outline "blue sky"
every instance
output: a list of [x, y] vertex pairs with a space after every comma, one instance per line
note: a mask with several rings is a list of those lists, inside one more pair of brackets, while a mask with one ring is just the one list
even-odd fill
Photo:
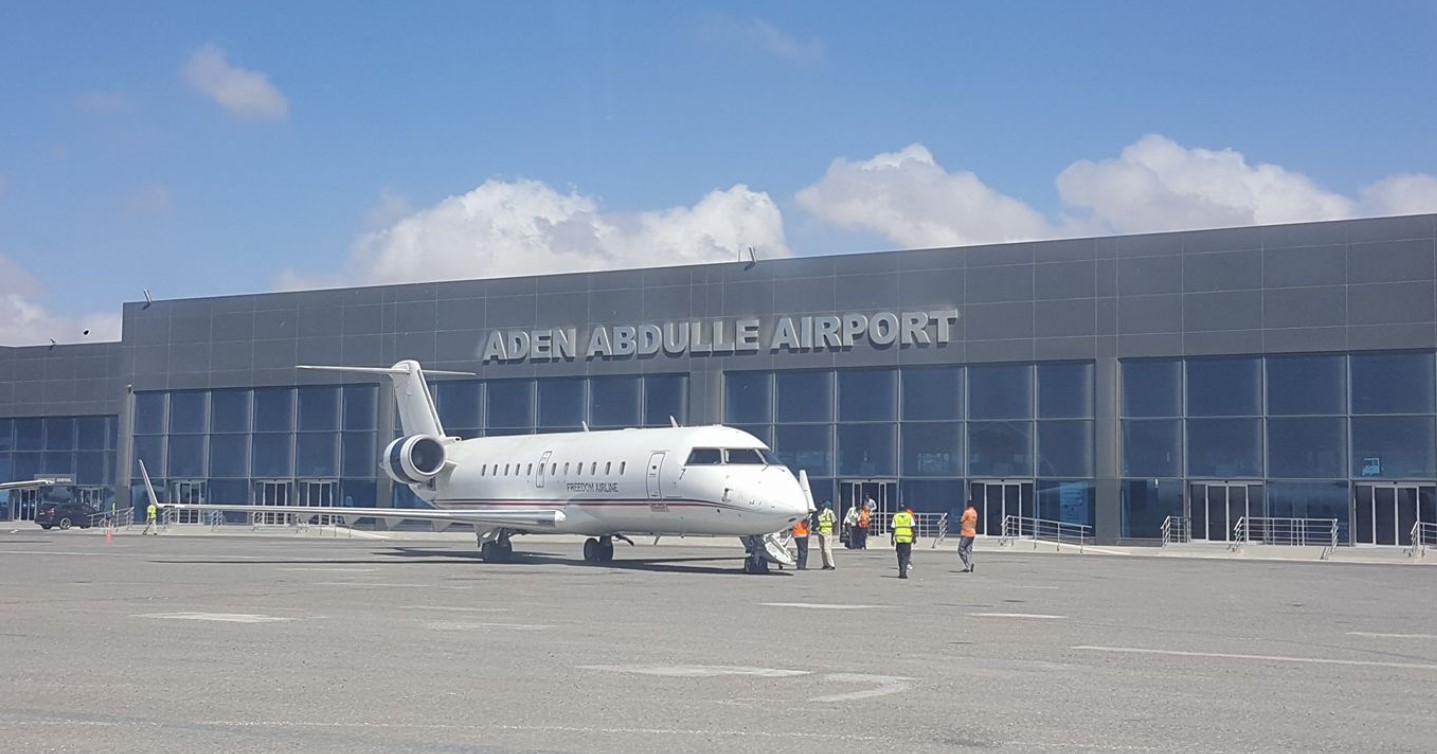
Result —
[[771, 254], [808, 254], [1437, 210], [1436, 2], [1249, 2], [1182, 4], [1129, 2], [683, 3], [664, 2], [184, 3], [9, 3], [0, 8], [0, 297], [0, 345], [116, 335], [118, 305], [148, 287], [163, 297], [713, 260], [751, 243]]

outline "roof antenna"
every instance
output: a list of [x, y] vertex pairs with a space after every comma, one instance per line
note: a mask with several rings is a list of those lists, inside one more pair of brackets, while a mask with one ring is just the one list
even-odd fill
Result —
[[747, 247], [748, 256], [748, 260], [745, 265], [744, 269], [747, 270], [755, 266], [757, 261], [755, 247], [751, 245]]
[[142, 290], [146, 302], [142, 308], [147, 310], [153, 303], [153, 298], [150, 289], [146, 288]]
[[681, 425], [676, 421], [675, 417], [671, 415], [670, 417], [671, 426], [674, 428], [679, 428]]

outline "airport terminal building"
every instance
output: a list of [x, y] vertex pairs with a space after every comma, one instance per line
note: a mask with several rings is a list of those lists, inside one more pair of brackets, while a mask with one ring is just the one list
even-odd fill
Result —
[[[476, 378], [434, 381], [436, 402], [449, 434], [463, 437], [670, 424], [724, 423], [741, 427], [768, 442], [791, 467], [808, 471], [816, 497], [843, 504], [871, 497], [887, 510], [905, 501], [919, 511], [951, 511], [975, 499], [984, 533], [996, 534], [1004, 516], [1019, 515], [1091, 526], [1099, 543], [1155, 541], [1167, 517], [1186, 517], [1194, 539], [1226, 541], [1242, 516], [1337, 518], [1343, 543], [1405, 546], [1415, 521], [1437, 521], [1437, 214], [1347, 221], [497, 279], [126, 303], [120, 343], [0, 349], [0, 481], [68, 475], [71, 493], [105, 507], [141, 503], [140, 459], [170, 501], [407, 507], [419, 504], [378, 470], [378, 453], [398, 431], [389, 389], [357, 377], [297, 371], [296, 364], [381, 366], [412, 358], [431, 368], [475, 372]], [[33, 518], [37, 492], [14, 492], [0, 506], [0, 517]]]

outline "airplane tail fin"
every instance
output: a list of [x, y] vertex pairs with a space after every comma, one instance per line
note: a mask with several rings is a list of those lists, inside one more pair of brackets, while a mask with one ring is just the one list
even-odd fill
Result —
[[800, 469], [798, 480], [806, 499], [808, 513], [812, 513], [816, 511], [816, 507], [806, 470]]
[[299, 369], [381, 375], [388, 376], [392, 383], [398, 407], [402, 429], [405, 436], [420, 435], [442, 438], [446, 436], [424, 375], [455, 376], [474, 376], [473, 373], [432, 370], [424, 370], [418, 362], [413, 360], [403, 360], [388, 368], [325, 366], [298, 366]]
[[155, 491], [145, 465], [141, 458], [138, 462], [140, 467], [149, 503], [159, 508], [159, 502]]

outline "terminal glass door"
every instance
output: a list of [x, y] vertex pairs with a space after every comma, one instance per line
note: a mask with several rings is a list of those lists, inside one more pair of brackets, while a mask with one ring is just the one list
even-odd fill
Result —
[[1188, 502], [1192, 539], [1216, 542], [1228, 542], [1233, 540], [1235, 527], [1243, 518], [1260, 517], [1264, 515], [1263, 488], [1258, 482], [1196, 482], [1191, 484]]
[[261, 506], [272, 506], [277, 509], [275, 513], [265, 512], [253, 514], [253, 522], [258, 525], [271, 525], [287, 523], [287, 516], [280, 510], [292, 504], [292, 482], [287, 480], [261, 480], [254, 483], [254, 504]]
[[884, 479], [870, 480], [841, 480], [840, 485], [840, 509], [834, 512], [841, 520], [850, 508], [872, 501], [874, 514], [870, 527], [870, 537], [887, 533], [887, 522], [898, 509], [897, 480]]
[[975, 502], [979, 515], [977, 529], [979, 535], [1002, 536], [1005, 518], [1010, 517], [1034, 518], [1034, 485], [1033, 481], [1013, 480], [990, 480], [986, 481], [975, 481], [970, 484], [970, 498]]
[[1429, 520], [1424, 514], [1431, 515], [1437, 491], [1432, 485], [1398, 482], [1377, 484], [1358, 484], [1355, 489], [1354, 532], [1354, 544], [1410, 546], [1412, 529], [1418, 520]]
[[[202, 480], [176, 480], [170, 482], [170, 500], [177, 504], [204, 504], [206, 500], [206, 482]], [[180, 510], [175, 512], [174, 523], [187, 524], [196, 524], [202, 522], [202, 512], [198, 510]]]
[[[339, 484], [337, 480], [299, 480], [298, 485], [298, 505], [303, 506], [332, 507], [336, 505]], [[340, 521], [341, 516], [321, 515], [310, 519], [320, 525], [330, 525]]]
[[34, 521], [44, 489], [27, 489], [13, 490], [9, 492], [12, 501], [11, 518], [18, 521]]

